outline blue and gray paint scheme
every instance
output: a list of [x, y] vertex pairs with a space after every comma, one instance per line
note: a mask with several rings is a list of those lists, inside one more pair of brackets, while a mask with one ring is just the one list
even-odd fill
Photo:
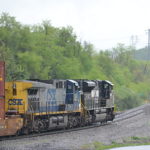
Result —
[[33, 86], [32, 88], [28, 89], [28, 103], [29, 105], [28, 110], [29, 112], [38, 113], [45, 112], [49, 113], [49, 112], [68, 111], [74, 111], [79, 109], [79, 107], [81, 96], [78, 83], [76, 81], [72, 80], [55, 80], [54, 79], [53, 84], [49, 84], [41, 82], [33, 81], [29, 81], [27, 82], [31, 82]]

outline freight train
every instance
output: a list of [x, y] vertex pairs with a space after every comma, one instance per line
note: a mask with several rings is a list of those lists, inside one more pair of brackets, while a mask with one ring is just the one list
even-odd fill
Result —
[[63, 80], [65, 79], [40, 80], [36, 79], [7, 82], [5, 82], [4, 67], [4, 63], [0, 61], [0, 136], [14, 135], [19, 134], [28, 134], [32, 132], [40, 132], [55, 129], [61, 128], [63, 129], [67, 128], [71, 128], [88, 125], [97, 122], [102, 122], [112, 121], [114, 118], [114, 107], [113, 84], [109, 81], [105, 80], [101, 80], [69, 79]]

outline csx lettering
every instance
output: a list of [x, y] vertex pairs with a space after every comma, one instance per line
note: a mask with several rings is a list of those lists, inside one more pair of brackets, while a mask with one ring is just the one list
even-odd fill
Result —
[[23, 105], [22, 100], [23, 99], [9, 99], [8, 104], [11, 105]]

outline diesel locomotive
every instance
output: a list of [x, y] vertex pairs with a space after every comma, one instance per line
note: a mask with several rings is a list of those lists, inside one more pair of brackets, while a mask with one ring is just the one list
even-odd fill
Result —
[[38, 132], [50, 130], [60, 128], [71, 128], [88, 125], [97, 122], [103, 122], [112, 121], [114, 118], [114, 104], [113, 85], [110, 81], [104, 80], [69, 79], [64, 79], [40, 80], [36, 79], [26, 80], [17, 81], [5, 82], [4, 67], [4, 63], [0, 61], [0, 136], [3, 136], [19, 134], [28, 134], [32, 132]]

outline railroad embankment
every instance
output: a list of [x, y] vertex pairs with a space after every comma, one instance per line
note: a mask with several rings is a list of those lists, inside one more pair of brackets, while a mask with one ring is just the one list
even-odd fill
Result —
[[[148, 140], [150, 136], [150, 104], [146, 104], [146, 105], [141, 106], [124, 112], [117, 115], [113, 123], [107, 125], [89, 129], [59, 134], [50, 135], [42, 136], [31, 138], [13, 140], [0, 142], [0, 150], [9, 150], [7, 149], [14, 150], [29, 150], [33, 149], [40, 150], [46, 149], [44, 150], [60, 150], [81, 149], [95, 149], [95, 145], [92, 143], [101, 143], [105, 145], [109, 145], [113, 143], [123, 143], [133, 141], [138, 141], [140, 144], [146, 140]], [[140, 137], [139, 139], [136, 137]], [[128, 139], [133, 139], [131, 140]]]

